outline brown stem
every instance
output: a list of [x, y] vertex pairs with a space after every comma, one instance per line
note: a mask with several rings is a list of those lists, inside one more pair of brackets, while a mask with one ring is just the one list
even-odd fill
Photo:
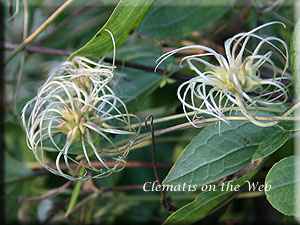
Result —
[[[4, 196], [13, 200], [22, 201], [37, 201], [51, 197], [58, 194], [69, 186], [72, 182], [73, 181], [68, 181], [63, 185], [55, 189], [50, 191], [43, 195], [36, 197], [32, 197], [14, 196], [6, 195]], [[79, 172], [80, 168], [81, 168], [80, 165], [77, 165], [76, 169], [76, 173]], [[84, 163], [83, 161], [80, 163]]]
[[[6, 182], [6, 183], [10, 183], [22, 180], [29, 179], [48, 174], [50, 173], [49, 171], [43, 168], [38, 168], [34, 169], [33, 173], [17, 179], [12, 179]], [[152, 162], [144, 162], [134, 161], [130, 161], [126, 163], [126, 167], [129, 168], [152, 168]], [[171, 168], [173, 164], [174, 163], [166, 162], [157, 162], [157, 167], [160, 168]], [[104, 165], [101, 163], [97, 161], [98, 162], [92, 162], [93, 165], [97, 168], [104, 168]], [[66, 165], [62, 164], [61, 163], [60, 168], [62, 168], [62, 170], [66, 170], [68, 169]], [[114, 165], [114, 162], [107, 162], [107, 165], [111, 167]], [[76, 167], [76, 163], [72, 163], [70, 164], [71, 168], [75, 168]], [[55, 167], [55, 164], [49, 164], [49, 166], [54, 167]], [[123, 165], [121, 162], [119, 166], [122, 167]]]
[[[27, 51], [36, 52], [53, 55], [61, 55], [68, 56], [72, 54], [72, 52], [70, 51], [66, 51], [58, 49], [47, 48], [38, 46], [34, 46], [30, 45], [26, 48]], [[147, 66], [131, 62], [125, 62], [121, 60], [115, 60], [115, 64], [121, 66], [132, 68], [149, 72], [154, 72], [154, 68], [152, 67]], [[176, 72], [171, 75], [172, 78], [185, 81], [190, 79], [193, 77], [192, 76]], [[7, 49], [14, 49], [19, 46], [18, 45], [13, 43], [5, 42], [3, 46]], [[162, 69], [157, 69], [156, 72], [158, 74], [166, 74], [166, 72]], [[105, 58], [104, 61], [108, 63], [112, 63], [114, 61], [113, 60], [109, 58]]]
[[[145, 118], [145, 126], [147, 130], [149, 129], [147, 121], [150, 119], [151, 134], [152, 146], [152, 164], [154, 172], [155, 177], [159, 185], [161, 185], [161, 184], [157, 171], [156, 157], [155, 148], [155, 139], [154, 132], [153, 121], [153, 117], [154, 116], [150, 115], [149, 116]], [[164, 193], [161, 189], [160, 191], [163, 201], [166, 198]]]
[[9, 10], [9, 17], [11, 18], [13, 15], [13, 0], [9, 0], [8, 6]]
[[51, 197], [58, 194], [69, 186], [72, 182], [70, 180], [63, 185], [53, 190], [52, 190], [41, 196], [35, 197], [31, 197], [15, 196], [5, 195], [5, 197], [6, 197], [13, 200], [20, 201], [37, 201]]
[[[152, 166], [151, 162], [144, 162], [134, 161], [130, 161], [126, 163], [126, 167], [129, 168], [152, 168]], [[157, 165], [158, 167], [163, 168], [170, 168], [172, 165], [172, 163], [162, 162], [158, 162]], [[104, 168], [104, 165], [100, 162], [96, 161], [98, 162], [92, 162], [93, 166], [97, 168]], [[115, 165], [115, 162], [111, 162], [110, 161], [106, 162], [106, 164], [107, 166], [112, 167]], [[60, 166], [62, 170], [66, 170], [68, 169], [66, 165], [64, 164]], [[75, 163], [70, 163], [70, 167], [73, 168], [74, 168], [78, 165]], [[123, 165], [125, 164], [121, 162], [118, 166], [121, 167], [125, 166]], [[50, 166], [54, 166], [55, 168], [55, 164], [50, 164]]]
[[[177, 131], [193, 127], [190, 122], [188, 122], [180, 124], [170, 127], [157, 131], [153, 132], [155, 136], [159, 136], [173, 131]], [[258, 116], [254, 118], [260, 121], [300, 121], [300, 116], [296, 117], [281, 116], [277, 116], [267, 117]], [[220, 119], [216, 118], [206, 118], [208, 119], [197, 120], [199, 121], [194, 121], [194, 124], [199, 128], [200, 126], [203, 127], [207, 126], [211, 123], [220, 121]], [[228, 120], [237, 121], [244, 121], [249, 120], [249, 119], [243, 116], [230, 116], [226, 117]], [[135, 145], [139, 144], [147, 140], [151, 140], [151, 133], [150, 135], [146, 134], [137, 141], [136, 140]], [[122, 150], [126, 147], [122, 147], [121, 150]]]
[[[153, 121], [153, 117], [154, 116], [150, 115], [149, 116], [145, 118], [145, 126], [147, 130], [148, 128], [149, 130], [147, 121], [150, 119], [151, 138], [152, 140], [152, 160], [153, 168], [156, 180], [159, 186], [162, 187], [162, 185], [157, 172], [156, 156], [155, 149], [155, 139]], [[165, 209], [171, 212], [174, 212], [179, 208], [172, 202], [170, 197], [166, 197], [165, 192], [164, 194], [163, 188], [161, 188], [159, 189], [161, 196], [161, 201]]]
[[[61, 55], [68, 56], [73, 53], [71, 52], [73, 51], [68, 51], [57, 49], [43, 47], [31, 45], [29, 45], [26, 47], [26, 51], [32, 52], [36, 52], [45, 54], [56, 55]], [[7, 49], [14, 49], [18, 47], [20, 45], [8, 42], [5, 42], [4, 44], [4, 48]]]
[[138, 190], [143, 189], [144, 185], [145, 184], [140, 184], [142, 185], [128, 185], [120, 186], [110, 187], [104, 188], [100, 191], [103, 192], [119, 191], [134, 190]]
[[68, 0], [62, 5], [38, 28], [29, 36], [16, 48], [13, 51], [4, 62], [2, 66], [4, 67], [7, 63], [11, 61], [14, 57], [28, 45], [43, 31], [48, 27], [48, 25], [52, 23], [68, 6], [74, 2], [74, 0]]

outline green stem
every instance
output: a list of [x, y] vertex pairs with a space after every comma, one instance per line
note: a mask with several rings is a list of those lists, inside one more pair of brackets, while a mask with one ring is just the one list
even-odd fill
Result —
[[[83, 181], [78, 181], [75, 186], [72, 193], [71, 199], [68, 206], [67, 211], [64, 217], [68, 217], [71, 212], [77, 201], [78, 196], [80, 191], [81, 186]], [[81, 175], [83, 175], [85, 171], [85, 167], [84, 166], [80, 168], [79, 173]]]
[[[154, 124], [171, 121], [172, 120], [174, 120], [186, 117], [186, 115], [190, 116], [195, 114], [195, 112], [190, 112], [186, 114], [184, 113], [174, 115], [161, 118], [157, 119], [154, 119], [153, 122]], [[248, 109], [249, 111], [254, 110], [256, 110], [268, 112], [280, 113], [284, 112], [283, 110], [274, 108], [262, 107], [249, 107]], [[237, 107], [224, 107], [226, 108], [221, 108], [221, 111], [224, 112], [232, 110], [241, 110]], [[140, 124], [133, 124], [132, 123], [131, 128], [136, 128], [140, 126]], [[198, 115], [204, 113], [197, 113]], [[141, 126], [144, 126], [144, 124], [141, 124]]]
[[[16, 91], [15, 90], [14, 101], [14, 108], [13, 108], [15, 116], [16, 115], [18, 115], [17, 105], [19, 97], [20, 90], [22, 81], [23, 73], [23, 68], [25, 60], [25, 52], [22, 52], [21, 61], [19, 71], [17, 78]], [[28, 32], [28, 24], [29, 16], [27, 0], [23, 0], [24, 13], [23, 32], [23, 41], [27, 38]]]
[[67, 0], [64, 4], [53, 13], [38, 29], [28, 37], [20, 44], [18, 48], [16, 48], [4, 62], [3, 65], [3, 67], [9, 62], [21, 51], [29, 44], [43, 31], [48, 27], [48, 25], [52, 23], [68, 6], [76, 0]]
[[[300, 117], [289, 117], [287, 116], [300, 107], [300, 103], [299, 102], [281, 116], [263, 117], [252, 117], [256, 122], [261, 121], [270, 121], [275, 124], [281, 121], [299, 121]], [[160, 130], [154, 132], [154, 135], [157, 136], [171, 132], [185, 129], [194, 127], [188, 122], [186, 123], [180, 124]], [[178, 114], [154, 120], [152, 124], [157, 123], [165, 122], [185, 117], [186, 116], [183, 112], [182, 114]], [[136, 140], [132, 147], [137, 145], [143, 142], [151, 139], [150, 131], [139, 135]], [[274, 108], [260, 107], [249, 107], [248, 109], [249, 111], [253, 110], [257, 110], [269, 112], [273, 112], [282, 113], [284, 110]], [[205, 126], [209, 125], [211, 123], [221, 121], [217, 118], [209, 118], [200, 120], [194, 122], [194, 124]], [[250, 120], [245, 116], [229, 116], [225, 118], [228, 120]], [[116, 146], [121, 146], [118, 151], [123, 151], [127, 148], [126, 139], [117, 143], [116, 142]], [[222, 111], [238, 110], [241, 109], [237, 107], [231, 108], [233, 107], [222, 108]], [[130, 127], [135, 128], [139, 126], [144, 126], [144, 124], [132, 124]], [[112, 129], [116, 128], [121, 129], [125, 129], [129, 127], [112, 127]], [[196, 112], [191, 112], [186, 115], [192, 115]]]
[[[159, 136], [170, 132], [177, 131], [194, 127], [188, 122], [186, 123], [180, 124], [167, 128], [160, 130], [154, 132], [154, 136]], [[275, 121], [279, 122], [280, 121], [300, 121], [300, 117], [276, 116], [272, 116], [274, 117], [256, 117], [254, 118], [258, 121]], [[220, 121], [220, 119], [216, 118], [206, 118], [208, 119], [199, 120], [194, 122], [194, 124], [205, 126], [209, 125], [211, 123]], [[143, 142], [151, 139], [151, 136], [150, 132], [148, 132], [142, 134], [138, 136], [138, 139], [137, 139], [132, 147], [137, 145]], [[249, 120], [247, 117], [243, 116], [229, 116], [225, 119], [232, 121], [244, 121]], [[120, 147], [119, 150], [120, 151], [126, 150], [124, 149], [127, 148], [127, 145], [122, 147]], [[294, 106], [292, 110], [295, 110]], [[288, 112], [291, 113], [290, 109]], [[286, 112], [284, 115], [287, 114]]]

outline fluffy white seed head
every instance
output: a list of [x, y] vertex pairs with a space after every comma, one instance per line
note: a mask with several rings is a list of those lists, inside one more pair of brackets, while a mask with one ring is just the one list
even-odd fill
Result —
[[[226, 55], [224, 56], [218, 53], [214, 50], [208, 47], [200, 45], [195, 45], [183, 47], [166, 53], [157, 60], [157, 67], [168, 57], [182, 50], [189, 49], [198, 49], [203, 51], [203, 53], [184, 57], [181, 61], [186, 61], [190, 69], [196, 72], [197, 76], [185, 82], [179, 86], [177, 94], [179, 99], [183, 105], [183, 109], [189, 121], [196, 127], [194, 121], [200, 118], [198, 114], [208, 114], [228, 123], [230, 123], [223, 113], [222, 109], [237, 107], [250, 121], [259, 126], [271, 126], [275, 123], [264, 123], [257, 121], [248, 109], [251, 106], [255, 107], [260, 104], [266, 105], [283, 104], [287, 99], [287, 86], [281, 81], [288, 78], [284, 76], [288, 65], [288, 49], [286, 43], [278, 37], [257, 35], [257, 31], [274, 24], [283, 24], [279, 22], [271, 22], [260, 26], [248, 32], [242, 32], [225, 41], [224, 47]], [[283, 60], [282, 69], [279, 69], [275, 64], [275, 58]], [[251, 50], [247, 47], [250, 45], [250, 40], [257, 43]], [[262, 71], [267, 72], [269, 77], [264, 77], [261, 75]], [[190, 116], [189, 111], [195, 112], [193, 116]]]
[[[104, 177], [123, 168], [126, 164], [125, 159], [141, 128], [135, 128], [130, 125], [133, 123], [140, 123], [139, 118], [134, 115], [129, 113], [125, 104], [119, 97], [117, 97], [109, 85], [114, 75], [114, 59], [112, 66], [92, 61], [84, 57], [76, 56], [70, 61], [65, 62], [52, 70], [48, 79], [38, 91], [36, 97], [27, 103], [22, 111], [22, 120], [26, 133], [28, 146], [33, 152], [36, 158], [41, 165], [51, 172], [71, 180], [85, 180], [91, 178]], [[85, 174], [79, 173], [80, 167], [85, 167]], [[55, 163], [49, 164], [52, 159]]]

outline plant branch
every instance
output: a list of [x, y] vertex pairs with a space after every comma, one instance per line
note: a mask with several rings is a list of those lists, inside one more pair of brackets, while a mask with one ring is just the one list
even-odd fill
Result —
[[[155, 141], [154, 130], [153, 121], [153, 117], [154, 116], [150, 115], [149, 116], [145, 118], [145, 125], [147, 130], [149, 128], [148, 125], [147, 121], [150, 119], [151, 138], [152, 140], [152, 161], [154, 174], [158, 185], [162, 186], [162, 185], [157, 172], [156, 156], [155, 147]], [[170, 198], [165, 195], [164, 190], [160, 188], [161, 202], [165, 209], [170, 212], [175, 212], [178, 208], [171, 200]]]
[[[157, 171], [156, 157], [155, 150], [155, 141], [154, 132], [153, 121], [153, 117], [152, 115], [148, 115], [150, 116], [146, 117], [145, 121], [145, 125], [147, 130], [149, 129], [147, 122], [150, 118], [150, 125], [152, 141], [152, 164], [154, 172], [155, 177], [158, 183], [161, 184]], [[162, 189], [161, 192], [162, 198], [165, 198], [165, 196], [163, 192], [162, 193]]]
[[10, 55], [4, 62], [3, 65], [4, 66], [9, 62], [21, 51], [29, 44], [43, 31], [47, 28], [47, 26], [53, 22], [68, 6], [76, 0], [67, 0], [64, 4], [53, 13], [38, 29], [23, 41]]
[[[64, 216], [64, 217], [68, 217], [71, 211], [75, 205], [77, 201], [78, 197], [82, 184], [83, 181], [78, 181], [75, 185], [75, 186], [72, 192], [71, 198], [68, 204], [67, 210]], [[84, 166], [79, 169], [79, 174], [82, 175], [84, 174], [86, 162], [85, 163], [82, 159], [82, 162], [81, 162]]]
[[[48, 48], [39, 46], [30, 45], [26, 47], [26, 50], [32, 52], [36, 52], [44, 54], [55, 55], [69, 56], [74, 52], [70, 51], [67, 51], [59, 49]], [[155, 68], [135, 63], [131, 62], [125, 62], [121, 60], [115, 60], [115, 64], [120, 66], [124, 66], [153, 73], [155, 69]], [[175, 79], [185, 81], [190, 79], [194, 77], [194, 76], [189, 75], [181, 73], [175, 72], [176, 73], [172, 73], [170, 77], [174, 78]], [[3, 46], [7, 49], [14, 49], [18, 47], [18, 45], [9, 42], [5, 42]], [[162, 75], [170, 72], [157, 68], [156, 73]], [[105, 58], [104, 61], [108, 63], [112, 63], [114, 61], [110, 58]], [[263, 71], [260, 72], [266, 77], [269, 77], [273, 75], [271, 75]], [[284, 72], [279, 68], [277, 68], [279, 72]], [[286, 72], [287, 76], [291, 76], [291, 75]], [[290, 83], [289, 81], [285, 81], [286, 83]]]
[[292, 21], [281, 15], [275, 11], [271, 11], [270, 13], [276, 18], [279, 20], [280, 20], [284, 23], [294, 27], [295, 26], [295, 22]]
[[[13, 107], [14, 114], [16, 115], [18, 114], [17, 105], [19, 97], [20, 90], [23, 76], [23, 68], [25, 60], [26, 53], [23, 50], [21, 57], [20, 67], [19, 70], [17, 78], [16, 90], [15, 91]], [[24, 13], [23, 32], [23, 41], [27, 38], [28, 32], [28, 19], [29, 21], [28, 5], [27, 0], [23, 0]]]
[[[55, 55], [57, 55], [68, 56], [72, 54], [72, 51], [68, 51], [57, 49], [42, 47], [33, 45], [29, 45], [26, 47], [26, 51], [32, 52], [36, 52], [44, 54]], [[20, 45], [9, 42], [5, 42], [4, 44], [4, 48], [9, 49], [15, 49]]]
[[101, 1], [100, 0], [96, 0], [88, 3], [82, 7], [73, 12], [72, 14], [65, 19], [50, 33], [40, 41], [38, 42], [43, 42], [51, 37], [65, 26], [71, 22], [72, 22], [73, 19], [82, 13], [88, 10], [93, 8], [97, 4]]
[[[32, 197], [14, 196], [6, 195], [4, 196], [13, 200], [22, 201], [38, 201], [44, 199], [49, 198], [53, 196], [58, 194], [69, 186], [72, 182], [73, 181], [68, 181], [63, 185], [53, 190], [49, 191], [45, 194], [37, 197]], [[76, 170], [77, 173], [80, 169], [80, 165], [77, 165]]]
[[[186, 115], [191, 116], [195, 114], [195, 112], [191, 112], [187, 113], [184, 113], [168, 116], [161, 118], [152, 120], [154, 124], [171, 121], [172, 120], [174, 120], [186, 117]], [[251, 107], [247, 108], [251, 111], [252, 110], [257, 110], [261, 111], [279, 113], [283, 113], [284, 111], [280, 109], [264, 107]], [[232, 110], [232, 111], [239, 110], [239, 108], [237, 107], [223, 107], [225, 108], [220, 108], [221, 111], [224, 112]], [[135, 128], [139, 126], [141, 125], [140, 124], [132, 124], [130, 127]], [[128, 127], [115, 127], [121, 129], [125, 129]], [[197, 113], [198, 116], [201, 113]], [[142, 127], [144, 124], [141, 124]]]
[[[27, 46], [26, 50], [33, 52], [37, 52], [45, 54], [55, 55], [59, 55], [68, 56], [72, 54], [72, 51], [67, 51], [58, 49], [48, 48], [37, 46]], [[152, 67], [147, 66], [131, 62], [125, 62], [121, 60], [115, 60], [115, 64], [117, 65], [131, 68], [145, 71], [154, 73], [154, 68]], [[184, 81], [191, 79], [193, 76], [188, 75], [176, 72], [171, 75], [172, 78]], [[7, 49], [12, 49], [17, 48], [18, 45], [12, 43], [6, 42], [5, 41], [4, 46]], [[156, 72], [158, 74], [162, 74], [162, 75], [166, 73], [163, 69], [157, 69]], [[112, 63], [114, 59], [109, 58], [105, 58], [104, 61], [108, 63]]]
[[[176, 125], [171, 127], [156, 131], [154, 133], [155, 136], [159, 136], [173, 131], [177, 131], [189, 128], [193, 128], [194, 127], [190, 122], [186, 122], [186, 123]], [[261, 117], [255, 117], [255, 119], [263, 121], [300, 121], [300, 116], [296, 117], [280, 116], [267, 117], [263, 117], [259, 116]], [[207, 126], [208, 125], [214, 122], [218, 122], [221, 120], [217, 118], [209, 118], [200, 120], [194, 122], [195, 125], [201, 125], [201, 127]], [[145, 141], [149, 140], [152, 138], [150, 133], [146, 133], [141, 135], [140, 134], [140, 139], [137, 140], [134, 144], [134, 146], [140, 144]], [[227, 120], [238, 121], [245, 121], [250, 120], [246, 117], [242, 116], [230, 116], [226, 117]], [[120, 150], [124, 150], [126, 146], [119, 148]]]
[[38, 201], [44, 199], [49, 198], [53, 196], [58, 194], [68, 187], [72, 182], [70, 180], [63, 185], [53, 190], [52, 190], [41, 196], [35, 197], [31, 197], [15, 196], [5, 195], [5, 197], [6, 197], [13, 200], [20, 201]]
[[[129, 168], [152, 168], [152, 163], [150, 162], [133, 161], [129, 161], [126, 163], [126, 167]], [[162, 162], [157, 162], [157, 166], [160, 168], [170, 168], [172, 165], [172, 163]], [[38, 163], [27, 163], [26, 166], [32, 169], [40, 169], [41, 167], [42, 166]], [[104, 166], [101, 162], [97, 161], [93, 162], [92, 161], [93, 166], [97, 168], [104, 168]], [[108, 161], [106, 162], [107, 166], [112, 167], [115, 163], [116, 162]], [[59, 167], [63, 170], [67, 170], [68, 168], [63, 164]], [[75, 163], [70, 163], [70, 167], [73, 168], [74, 168], [78, 165]], [[124, 163], [122, 161], [119, 165], [119, 167], [123, 167], [124, 165]], [[50, 163], [49, 166], [55, 166], [55, 164]], [[45, 172], [47, 173], [47, 169]]]
[[75, 205], [74, 206], [69, 212], [69, 215], [73, 214], [75, 212], [83, 206], [90, 200], [97, 198], [98, 194], [99, 193], [94, 193], [89, 196], [85, 198], [80, 201]]
[[120, 186], [108, 187], [100, 189], [100, 191], [101, 193], [115, 191], [121, 191], [132, 190], [136, 190], [143, 189], [144, 185], [142, 184], [140, 185], [128, 185]]

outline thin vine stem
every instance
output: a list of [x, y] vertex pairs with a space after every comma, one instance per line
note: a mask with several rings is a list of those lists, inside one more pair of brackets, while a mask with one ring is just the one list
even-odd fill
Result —
[[[182, 130], [190, 128], [193, 128], [193, 125], [192, 125], [188, 122], [180, 124], [171, 127], [160, 130], [154, 132], [154, 136], [159, 136], [170, 132]], [[282, 116], [264, 117], [260, 116], [258, 117], [254, 117], [258, 120], [265, 121], [300, 121], [300, 116], [294, 117]], [[208, 119], [204, 119], [196, 121], [194, 123], [203, 127], [207, 126], [212, 123], [221, 121], [217, 118], [206, 118]], [[148, 132], [140, 135], [138, 140], [136, 141], [132, 147], [142, 143], [142, 142], [150, 140], [152, 138], [151, 133]], [[229, 116], [225, 118], [229, 120], [230, 121], [246, 121], [250, 120], [246, 117], [242, 116]], [[124, 150], [123, 147], [119, 147], [120, 151]]]
[[[152, 144], [152, 157], [153, 169], [156, 180], [160, 186], [162, 185], [158, 175], [157, 169], [156, 156], [155, 145], [155, 141], [153, 121], [153, 117], [152, 115], [148, 115], [150, 116], [146, 117], [145, 122], [146, 129], [149, 129], [148, 122], [147, 122], [150, 118], [150, 125]], [[162, 189], [160, 189], [161, 198], [161, 202], [165, 209], [170, 212], [175, 212], [178, 208], [171, 200], [170, 198], [166, 196], [164, 190]]]
[[20, 44], [18, 48], [16, 48], [4, 62], [3, 65], [3, 67], [8, 63], [20, 52], [37, 37], [39, 37], [37, 36], [49, 26], [63, 11], [72, 4], [75, 0], [67, 0], [64, 4], [53, 13], [46, 21], [29, 36]]
[[[186, 115], [191, 116], [195, 114], [195, 112], [190, 112], [185, 114], [183, 113], [178, 114], [164, 117], [163, 118], [155, 119], [153, 121], [154, 124], [162, 123], [163, 122], [167, 122], [178, 119], [186, 117]], [[251, 110], [257, 110], [261, 111], [278, 113], [282, 113], [285, 111], [281, 109], [262, 107], [250, 107], [248, 108], [251, 112]], [[221, 108], [222, 112], [224, 112], [232, 110], [234, 111], [240, 109], [237, 107], [224, 107], [226, 108]], [[134, 128], [138, 127], [139, 124], [133, 124], [130, 126]], [[197, 115], [199, 114], [203, 114], [201, 113], [197, 113]], [[144, 124], [141, 124], [141, 126], [144, 126]], [[125, 126], [124, 129], [126, 128]]]
[[[53, 55], [57, 55], [68, 56], [72, 54], [74, 52], [59, 49], [49, 48], [34, 45], [30, 45], [26, 47], [26, 50], [32, 52], [36, 52], [44, 54]], [[131, 62], [125, 62], [120, 60], [116, 60], [115, 63], [116, 65], [125, 66], [127, 67], [145, 71], [150, 72], [154, 72], [155, 68]], [[173, 72], [170, 77], [179, 80], [185, 81], [190, 79], [194, 77], [194, 76], [189, 75], [177, 72]], [[18, 45], [13, 43], [8, 42], [4, 42], [4, 47], [7, 49], [14, 49], [18, 47]], [[155, 73], [163, 75], [171, 72], [167, 71], [158, 68]], [[112, 63], [112, 59], [108, 58], [105, 58], [104, 61], [108, 63]], [[284, 72], [288, 75], [286, 76], [293, 77], [287, 71]], [[278, 72], [282, 72], [282, 70], [278, 68]]]
[[[262, 121], [272, 121], [276, 122], [283, 121], [300, 121], [300, 116], [294, 117], [288, 116], [293, 112], [300, 107], [300, 102], [299, 102], [287, 111], [281, 116], [258, 116], [254, 118]], [[159, 136], [170, 132], [177, 131], [194, 127], [189, 121], [185, 123], [179, 124], [171, 127], [159, 130], [154, 132], [154, 136]], [[136, 149], [135, 146], [140, 145], [144, 142], [152, 139], [151, 132], [147, 132], [139, 135], [136, 140], [131, 149], [131, 150]], [[210, 118], [199, 120], [194, 122], [195, 125], [198, 125], [199, 128], [204, 127], [212, 123], [222, 121], [218, 118]], [[180, 118], [185, 117], [185, 114], [178, 114], [167, 117], [158, 119], [157, 120], [153, 120], [153, 124], [156, 123], [164, 122]], [[225, 118], [229, 121], [231, 120], [234, 121], [244, 121], [249, 120], [246, 116], [229, 116]], [[255, 107], [249, 107], [249, 110], [254, 109], [264, 110], [270, 112], [283, 112], [283, 110], [273, 109], [275, 108]], [[124, 150], [126, 146], [124, 146], [119, 148], [120, 152]], [[231, 106], [227, 108], [223, 108], [223, 110], [227, 109], [228, 110], [233, 109]], [[135, 129], [136, 124], [132, 124], [131, 127]], [[122, 128], [126, 129], [126, 127], [117, 127], [118, 129], [122, 129]], [[195, 113], [191, 111], [192, 115]]]
[[[74, 52], [70, 51], [67, 51], [59, 49], [47, 48], [38, 46], [30, 45], [28, 46], [27, 46], [26, 50], [32, 52], [36, 52], [44, 54], [55, 55], [69, 56]], [[152, 67], [139, 64], [127, 61], [125, 62], [121, 60], [115, 60], [115, 65], [119, 65], [119, 66], [132, 68], [149, 72], [154, 72], [154, 68]], [[163, 75], [167, 73], [170, 73], [170, 76], [175, 79], [185, 81], [190, 79], [194, 77], [193, 76], [177, 72], [170, 72], [166, 71], [162, 69], [157, 69], [156, 72], [158, 74]], [[7, 49], [13, 49], [17, 48], [18, 45], [9, 42], [5, 42], [3, 46]], [[114, 59], [108, 58], [104, 58], [103, 62], [112, 63]]]
[[[20, 90], [23, 76], [23, 69], [25, 61], [26, 52], [24, 51], [22, 51], [20, 66], [18, 74], [17, 79], [16, 89], [14, 97], [14, 114], [16, 115], [18, 114], [17, 109], [17, 105], [19, 97]], [[27, 0], [23, 0], [24, 13], [23, 32], [23, 41], [26, 40], [26, 39], [28, 35], [28, 22], [29, 18], [28, 5]]]
[[34, 197], [15, 196], [5, 195], [5, 197], [13, 200], [20, 201], [37, 201], [48, 198], [52, 197], [60, 193], [68, 187], [68, 186], [73, 182], [69, 181], [67, 182], [61, 186], [55, 189], [49, 191], [45, 194], [40, 196]]
[[101, 0], [96, 0], [94, 1], [88, 2], [87, 4], [80, 8], [75, 11], [65, 19], [52, 31], [39, 41], [41, 43], [50, 38], [54, 35], [64, 27], [74, 20], [77, 16], [89, 10], [90, 9], [92, 9], [98, 5], [96, 4], [99, 4]]
[[[18, 178], [14, 178], [6, 179], [3, 184], [8, 184], [21, 181], [28, 179], [33, 179], [33, 178], [49, 174], [50, 172], [42, 167], [38, 162], [33, 162], [29, 163], [26, 163], [26, 167], [27, 167], [33, 170], [33, 172], [27, 175], [16, 177]], [[152, 162], [131, 161], [126, 162], [126, 168], [152, 168]], [[164, 168], [168, 169], [172, 167], [173, 163], [169, 162], [157, 162], [157, 167], [160, 168]], [[104, 168], [104, 165], [102, 164], [98, 161], [93, 161], [92, 163], [94, 167], [99, 168]], [[67, 166], [62, 163], [60, 167], [63, 169], [61, 170], [68, 170]], [[76, 168], [77, 164], [75, 163], [71, 163], [70, 166], [72, 168]], [[108, 166], [113, 166], [113, 162], [107, 161], [109, 162], [106, 162]], [[49, 163], [47, 165], [52, 167], [56, 165]], [[118, 166], [120, 167], [124, 166], [122, 163]]]

